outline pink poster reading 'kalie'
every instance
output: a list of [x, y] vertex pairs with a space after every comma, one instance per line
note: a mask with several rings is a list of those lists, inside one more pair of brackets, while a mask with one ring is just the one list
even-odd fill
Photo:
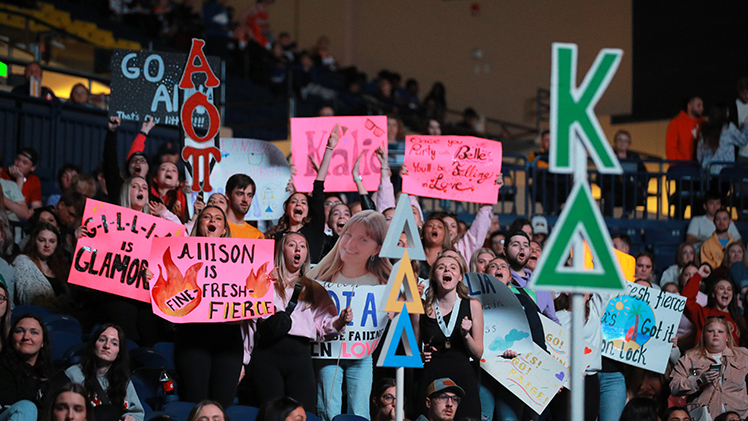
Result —
[[153, 241], [150, 257], [154, 276], [151, 282], [152, 309], [155, 314], [173, 323], [190, 323], [201, 322], [216, 323], [236, 321], [267, 316], [274, 313], [273, 294], [273, 285], [269, 275], [273, 268], [274, 240], [261, 240], [197, 237], [179, 238], [160, 238]]
[[358, 157], [364, 153], [359, 169], [363, 184], [369, 192], [377, 191], [380, 180], [380, 163], [374, 151], [379, 147], [387, 148], [387, 116], [355, 116], [353, 117], [325, 117], [291, 118], [291, 149], [296, 173], [293, 178], [296, 190], [302, 192], [311, 192], [317, 173], [312, 164], [312, 158], [318, 166], [325, 152], [327, 141], [334, 126], [338, 123], [341, 133], [340, 140], [334, 149], [325, 183], [325, 192], [337, 192], [358, 191], [352, 177], [352, 169]]
[[498, 202], [499, 185], [494, 183], [501, 171], [502, 159], [502, 142], [474, 137], [460, 136], [406, 136], [405, 149], [405, 164], [408, 174], [403, 176], [402, 190], [407, 193], [419, 196], [468, 202], [494, 204]]

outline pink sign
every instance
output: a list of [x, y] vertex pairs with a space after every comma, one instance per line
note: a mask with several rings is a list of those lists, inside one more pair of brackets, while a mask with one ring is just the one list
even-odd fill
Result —
[[380, 180], [380, 164], [375, 152], [377, 147], [387, 148], [387, 120], [385, 116], [363, 116], [359, 117], [331, 117], [291, 118], [291, 146], [294, 165], [296, 169], [294, 184], [298, 192], [311, 192], [317, 175], [312, 164], [312, 158], [317, 165], [321, 163], [330, 133], [335, 125], [339, 123], [341, 134], [340, 140], [334, 150], [325, 182], [325, 191], [336, 192], [357, 191], [352, 175], [352, 169], [360, 154], [364, 153], [359, 169], [363, 184], [369, 192], [377, 191]]
[[89, 231], [78, 240], [69, 278], [69, 283], [150, 303], [149, 282], [146, 278], [145, 269], [153, 267], [148, 258], [152, 241], [160, 237], [185, 235], [185, 227], [158, 217], [110, 204], [88, 199], [84, 210], [83, 225]]
[[406, 136], [405, 153], [405, 164], [409, 173], [403, 176], [402, 190], [407, 193], [419, 196], [469, 202], [493, 204], [497, 203], [499, 186], [494, 183], [501, 170], [502, 158], [502, 142], [473, 137], [459, 136]]
[[152, 281], [151, 300], [154, 314], [174, 323], [208, 322], [213, 323], [236, 321], [265, 316], [274, 313], [273, 285], [267, 274], [273, 269], [274, 241], [224, 238], [190, 237], [160, 238], [153, 241], [150, 257], [153, 264], [154, 277]]

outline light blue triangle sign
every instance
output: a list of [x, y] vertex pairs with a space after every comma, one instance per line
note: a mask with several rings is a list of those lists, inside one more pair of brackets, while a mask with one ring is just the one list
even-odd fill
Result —
[[408, 195], [403, 192], [399, 198], [394, 216], [389, 225], [388, 231], [380, 251], [379, 256], [383, 258], [401, 259], [406, 248], [396, 246], [403, 231], [406, 235], [408, 245], [407, 249], [409, 255], [412, 260], [426, 260], [424, 250], [420, 238]]
[[273, 211], [270, 206], [268, 206], [265, 211], [265, 212], [270, 213], [274, 212]]
[[[396, 367], [423, 368], [423, 365], [409, 314], [405, 305], [402, 311], [393, 319], [377, 363], [377, 367]], [[397, 355], [396, 352], [400, 342], [403, 343], [406, 355]]]

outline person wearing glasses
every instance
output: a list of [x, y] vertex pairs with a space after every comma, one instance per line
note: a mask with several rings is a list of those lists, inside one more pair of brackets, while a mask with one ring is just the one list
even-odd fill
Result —
[[415, 421], [450, 421], [455, 419], [455, 414], [462, 399], [465, 395], [465, 390], [449, 378], [440, 378], [433, 381], [428, 388], [428, 395], [425, 400], [427, 411], [427, 415], [420, 415]]
[[371, 402], [371, 412], [370, 416], [372, 421], [394, 421], [396, 417], [396, 402], [397, 388], [395, 378], [387, 377], [382, 379], [376, 384], [372, 393]]

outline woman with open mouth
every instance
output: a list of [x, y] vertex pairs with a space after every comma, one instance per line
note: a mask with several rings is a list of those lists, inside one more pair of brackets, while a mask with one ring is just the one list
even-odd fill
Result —
[[15, 281], [15, 304], [35, 304], [57, 311], [66, 310], [68, 293], [67, 280], [70, 268], [70, 262], [63, 250], [60, 233], [53, 225], [46, 223], [38, 223], [31, 231], [28, 242], [24, 248], [23, 253], [16, 257], [12, 264], [16, 270]]
[[120, 195], [120, 206], [141, 212], [161, 217], [162, 218], [182, 225], [182, 221], [175, 215], [167, 209], [163, 202], [153, 201], [149, 201], [149, 189], [148, 184], [145, 178], [140, 176], [134, 176], [127, 179], [123, 184]]
[[88, 393], [87, 399], [94, 405], [96, 416], [112, 415], [123, 421], [143, 421], [145, 413], [130, 378], [129, 360], [125, 335], [121, 328], [112, 324], [103, 324], [94, 334], [89, 342], [81, 364], [70, 366], [64, 372], [71, 381], [85, 386]]
[[[175, 362], [180, 381], [180, 400], [197, 403], [208, 399], [218, 401], [224, 408], [232, 405], [237, 392], [238, 384], [243, 373], [244, 345], [240, 323], [236, 322], [230, 323], [192, 323], [176, 324], [175, 347]], [[227, 217], [223, 210], [216, 206], [206, 206], [199, 215], [191, 233], [192, 237], [231, 238], [231, 233]]]
[[346, 308], [338, 316], [335, 305], [324, 287], [306, 276], [310, 265], [307, 239], [300, 233], [287, 233], [276, 243], [275, 262], [276, 268], [273, 273], [275, 314], [263, 320], [258, 320], [256, 340], [252, 356], [250, 373], [259, 401], [265, 402], [288, 395], [300, 402], [307, 411], [314, 412], [317, 402], [315, 374], [310, 352], [310, 340], [321, 340], [330, 335], [342, 333], [346, 324], [352, 320], [352, 309]]
[[[351, 290], [354, 285], [386, 285], [392, 267], [388, 259], [380, 258], [379, 253], [387, 231], [386, 221], [382, 214], [372, 210], [365, 210], [354, 215], [345, 225], [337, 242], [333, 248], [308, 275], [321, 282], [351, 285]], [[348, 392], [348, 412], [365, 417], [369, 417], [369, 397], [373, 380], [373, 359], [370, 355], [360, 359], [341, 359], [339, 365], [335, 365], [335, 360], [317, 360], [318, 378], [318, 413], [323, 421], [328, 421], [341, 412], [342, 380], [344, 375], [349, 385]]]
[[426, 389], [431, 382], [439, 378], [448, 377], [456, 382], [466, 393], [455, 414], [455, 419], [480, 419], [481, 413], [479, 394], [479, 381], [473, 364], [478, 364], [483, 352], [483, 314], [480, 302], [468, 297], [468, 289], [463, 280], [463, 271], [456, 257], [444, 255], [436, 259], [430, 270], [429, 277], [429, 285], [424, 303], [425, 315], [416, 315], [418, 323], [414, 325], [416, 336], [423, 349], [424, 367], [421, 390], [419, 388], [418, 401], [422, 403], [427, 395]]

